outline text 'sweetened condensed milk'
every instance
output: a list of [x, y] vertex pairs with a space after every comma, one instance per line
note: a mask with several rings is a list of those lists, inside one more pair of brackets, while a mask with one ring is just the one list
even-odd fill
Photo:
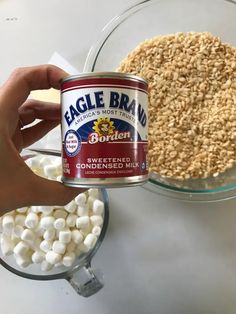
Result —
[[90, 73], [73, 76], [67, 78], [62, 81], [61, 91], [62, 111], [62, 118], [63, 180], [64, 184], [71, 186], [92, 187], [112, 187], [119, 186], [138, 185], [144, 183], [148, 178], [148, 163], [147, 159], [148, 147], [147, 85], [146, 81], [136, 76], [113, 72], [103, 73]]

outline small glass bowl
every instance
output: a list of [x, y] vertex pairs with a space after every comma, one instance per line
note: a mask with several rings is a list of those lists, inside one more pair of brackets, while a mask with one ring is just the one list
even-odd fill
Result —
[[[94, 247], [89, 251], [78, 256], [71, 267], [60, 266], [58, 267], [54, 267], [50, 271], [44, 272], [40, 269], [40, 265], [36, 264], [32, 264], [24, 269], [20, 268], [17, 264], [13, 255], [7, 256], [3, 256], [0, 248], [0, 265], [1, 265], [11, 272], [17, 275], [28, 279], [45, 281], [47, 280], [66, 279], [70, 283], [77, 293], [85, 297], [88, 297], [94, 294], [98, 291], [103, 287], [103, 277], [101, 272], [91, 268], [91, 263], [92, 259], [96, 253], [103, 241], [108, 227], [109, 215], [109, 204], [108, 193], [104, 188], [99, 191], [99, 197], [104, 203], [104, 214], [103, 221], [102, 230]], [[30, 154], [23, 152], [22, 157], [24, 160], [28, 160], [34, 157], [39, 155], [37, 154]], [[60, 158], [53, 156], [48, 156], [48, 158]]]
[[[207, 31], [220, 38], [233, 46], [236, 46], [236, 38], [235, 34], [236, 24], [236, 1], [224, 0], [150, 0], [140, 2], [126, 10], [112, 19], [105, 27], [102, 31], [99, 40], [91, 48], [87, 57], [84, 68], [84, 72], [115, 71], [119, 64], [140, 42], [158, 35], [162, 35], [180, 32], [187, 32], [191, 31], [202, 32]], [[204, 179], [187, 180], [181, 181], [168, 178], [164, 178], [154, 173], [150, 173], [149, 182], [143, 186], [153, 192], [165, 195], [172, 198], [189, 201], [206, 202], [216, 201], [228, 199], [236, 197], [236, 167], [233, 168], [216, 177], [211, 177]]]

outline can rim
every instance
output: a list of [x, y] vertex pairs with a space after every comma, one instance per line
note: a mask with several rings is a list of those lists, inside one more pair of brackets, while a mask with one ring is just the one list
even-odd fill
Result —
[[98, 78], [102, 77], [111, 78], [120, 78], [128, 80], [138, 81], [146, 84], [147, 86], [148, 84], [148, 82], [143, 78], [136, 75], [131, 74], [127, 73], [119, 72], [84, 72], [86, 73], [82, 73], [75, 75], [70, 75], [62, 79], [61, 82], [62, 83], [75, 80], [77, 79], [88, 78]]

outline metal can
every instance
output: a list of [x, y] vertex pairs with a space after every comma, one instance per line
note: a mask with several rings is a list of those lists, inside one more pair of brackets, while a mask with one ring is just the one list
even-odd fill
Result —
[[63, 173], [62, 180], [65, 185], [83, 187], [117, 187], [143, 184], [148, 178], [148, 162], [147, 158], [148, 148], [148, 143], [147, 82], [139, 77], [132, 75], [114, 72], [104, 72], [100, 73], [87, 73], [68, 77], [63, 80], [61, 86], [62, 120], [62, 153]]

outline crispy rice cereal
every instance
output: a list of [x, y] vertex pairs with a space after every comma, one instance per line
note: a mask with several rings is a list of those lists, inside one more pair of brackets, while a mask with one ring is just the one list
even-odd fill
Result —
[[156, 37], [143, 42], [130, 53], [120, 64], [118, 71], [138, 75], [146, 79], [149, 83], [149, 154], [150, 170], [166, 177], [171, 177], [179, 179], [198, 178], [204, 178], [217, 175], [234, 165], [236, 161], [236, 48], [230, 46], [211, 34], [206, 32], [199, 33], [190, 32]]

